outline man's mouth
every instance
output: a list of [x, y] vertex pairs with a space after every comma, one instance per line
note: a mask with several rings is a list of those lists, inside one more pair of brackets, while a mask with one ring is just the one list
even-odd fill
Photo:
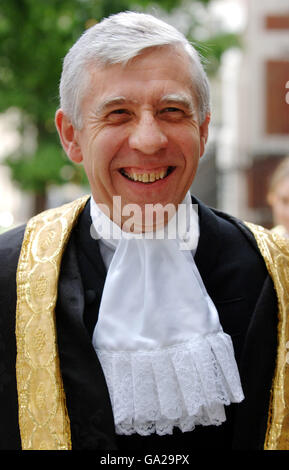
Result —
[[129, 168], [121, 168], [120, 171], [121, 174], [128, 179], [135, 182], [139, 182], [147, 184], [153, 183], [161, 179], [165, 179], [176, 168], [172, 166], [164, 167], [155, 169], [151, 169]]

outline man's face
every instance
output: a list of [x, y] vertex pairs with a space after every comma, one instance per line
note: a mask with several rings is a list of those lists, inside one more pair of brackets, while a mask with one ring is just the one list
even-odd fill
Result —
[[[82, 102], [82, 111], [83, 125], [82, 129], [73, 131], [73, 144], [78, 146], [77, 158], [73, 152], [73, 146], [66, 150], [70, 158], [78, 162], [82, 160], [91, 188], [95, 202], [105, 204], [112, 210], [113, 196], [120, 196], [122, 205], [137, 204], [143, 209], [145, 204], [173, 204], [177, 207], [183, 200], [194, 178], [200, 157], [203, 153], [208, 130], [209, 116], [201, 126], [198, 121], [197, 102], [192, 92], [191, 65], [187, 56], [181, 49], [176, 50], [168, 47], [160, 50], [152, 49], [135, 58], [126, 66], [115, 64], [101, 68], [91, 67], [89, 89]], [[61, 124], [57, 124], [61, 136]]]

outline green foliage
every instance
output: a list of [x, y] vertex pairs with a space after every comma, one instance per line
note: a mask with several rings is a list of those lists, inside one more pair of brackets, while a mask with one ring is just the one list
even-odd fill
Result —
[[241, 47], [240, 39], [238, 35], [231, 33], [227, 33], [223, 32], [209, 38], [209, 39], [197, 42], [199, 43], [194, 44], [196, 48], [199, 52], [203, 58], [205, 68], [208, 75], [214, 75], [218, 69], [220, 65], [221, 58], [223, 54], [228, 48], [237, 47]]
[[[134, 2], [133, 1], [132, 5], [134, 4], [139, 6], [145, 8], [149, 6], [156, 5], [161, 7], [165, 10], [169, 11], [169, 12], [178, 7], [181, 3], [181, 1], [177, 0], [157, 0], [153, 1], [149, 0], [139, 0]], [[202, 4], [207, 5], [212, 0], [191, 0], [191, 2], [197, 1]]]
[[44, 193], [47, 187], [52, 184], [61, 185], [69, 181], [83, 185], [87, 182], [84, 171], [80, 171], [82, 167], [77, 167], [73, 165], [61, 149], [60, 145], [56, 142], [46, 143], [41, 142], [33, 156], [21, 154], [21, 159], [14, 155], [10, 156], [6, 160], [12, 171], [15, 180], [21, 182], [22, 189], [26, 191], [32, 191], [38, 194]]

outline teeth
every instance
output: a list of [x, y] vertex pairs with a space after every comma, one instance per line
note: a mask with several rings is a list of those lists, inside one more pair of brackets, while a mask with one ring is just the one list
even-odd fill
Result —
[[145, 183], [149, 183], [154, 182], [160, 179], [163, 179], [168, 173], [169, 167], [167, 170], [163, 170], [159, 172], [146, 173], [140, 174], [134, 173], [130, 174], [126, 173], [123, 169], [122, 173], [130, 179], [134, 181], [137, 181]]
[[151, 173], [149, 179], [150, 182], [154, 182], [156, 178], [156, 177], [154, 173]]

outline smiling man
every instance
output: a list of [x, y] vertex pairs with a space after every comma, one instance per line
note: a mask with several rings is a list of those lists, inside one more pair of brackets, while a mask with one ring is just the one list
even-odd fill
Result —
[[190, 194], [190, 188], [206, 146], [210, 117], [209, 84], [197, 52], [177, 29], [149, 15], [126, 11], [106, 19], [84, 32], [65, 57], [60, 86], [60, 104], [55, 120], [63, 148], [73, 162], [83, 165], [90, 184], [91, 194], [63, 206], [46, 211], [29, 220], [26, 225], [0, 236], [1, 286], [0, 372], [0, 449], [73, 449], [107, 451], [179, 454], [198, 449], [271, 449], [288, 448], [286, 410], [288, 406], [286, 356], [289, 337], [286, 310], [289, 301], [286, 286], [289, 252], [285, 241], [263, 229], [207, 207]]
[[112, 196], [121, 195], [123, 205], [134, 203], [139, 205], [160, 203], [165, 206], [168, 202], [177, 205], [182, 202], [192, 182], [198, 166], [199, 158], [203, 155], [208, 134], [209, 112], [200, 123], [197, 94], [193, 90], [193, 67], [188, 61], [188, 55], [179, 44], [146, 49], [142, 54], [131, 59], [125, 67], [118, 63], [100, 67], [90, 64], [87, 71], [87, 90], [81, 104], [82, 127], [76, 130], [69, 117], [62, 108], [57, 112], [56, 121], [63, 146], [71, 159], [76, 162], [83, 162], [95, 202], [105, 204], [112, 209]]

